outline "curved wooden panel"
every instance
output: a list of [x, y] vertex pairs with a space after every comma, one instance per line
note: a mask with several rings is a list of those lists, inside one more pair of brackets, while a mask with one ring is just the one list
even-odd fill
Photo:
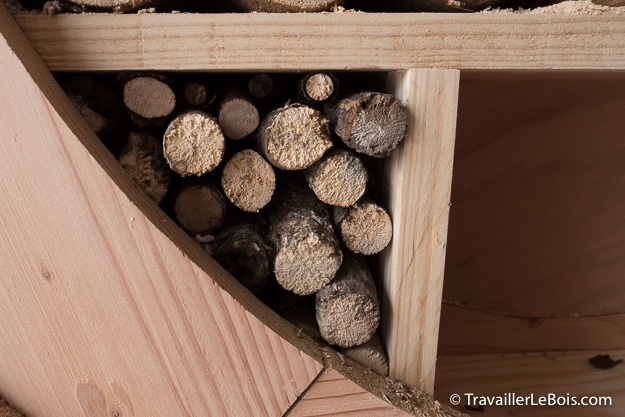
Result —
[[0, 115], [0, 165], [4, 168], [0, 180], [0, 312], [0, 394], [30, 417], [57, 415], [86, 416], [213, 416], [281, 416], [322, 369], [318, 354], [314, 358], [284, 338], [297, 342], [297, 337], [281, 319], [259, 303], [184, 235], [137, 189], [80, 118], [0, 4], [0, 96], [2, 100]]
[[443, 299], [451, 304], [463, 305], [476, 310], [533, 318], [568, 317], [625, 312], [625, 304], [619, 290], [625, 268], [625, 192], [625, 143], [622, 136], [625, 131], [625, 81], [616, 79], [502, 80], [462, 80], [460, 88], [459, 113], [452, 190], [446, 274]]
[[625, 350], [625, 314], [583, 317], [543, 318], [524, 318], [504, 316], [476, 311], [461, 307], [443, 304], [441, 311], [441, 321], [438, 350], [438, 356], [454, 355], [562, 351]]

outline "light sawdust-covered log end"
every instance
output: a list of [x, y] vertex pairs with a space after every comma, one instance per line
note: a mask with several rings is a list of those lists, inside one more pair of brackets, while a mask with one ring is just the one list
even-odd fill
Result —
[[342, 353], [353, 360], [362, 365], [369, 368], [381, 376], [388, 376], [389, 370], [389, 366], [379, 337], [376, 332], [367, 342], [360, 345], [342, 349]]
[[216, 119], [207, 113], [199, 111], [190, 111], [176, 117], [169, 125], [165, 133], [163, 142], [164, 154], [172, 170], [182, 176], [195, 175], [200, 176], [213, 170], [222, 160], [225, 149], [225, 139]]
[[329, 344], [346, 348], [362, 344], [369, 340], [377, 330], [380, 320], [380, 314], [379, 303], [374, 283], [364, 257], [346, 253], [342, 265], [333, 281], [316, 293], [316, 316], [321, 335]]
[[155, 120], [164, 118], [170, 115], [174, 110], [176, 103], [176, 99], [174, 91], [165, 83], [153, 77], [147, 76], [141, 76], [130, 79], [124, 86], [123, 93], [124, 104], [131, 112], [147, 120]]
[[306, 295], [314, 293], [331, 281], [334, 277], [342, 262], [342, 254], [339, 241], [331, 222], [328, 208], [316, 198], [310, 189], [304, 184], [297, 183], [286, 186], [278, 194], [275, 200], [267, 209], [270, 225], [270, 241], [274, 249], [274, 271], [278, 282], [282, 287], [299, 295]]
[[393, 230], [391, 219], [386, 211], [381, 207], [369, 199], [362, 199], [354, 207], [349, 208], [338, 224], [338, 227], [343, 241], [347, 248], [356, 253], [366, 255], [372, 255], [380, 252], [389, 244], [392, 238]]
[[235, 205], [242, 210], [250, 212], [256, 212], [268, 204], [272, 197], [275, 189], [275, 174], [273, 169], [269, 163], [259, 154], [251, 149], [247, 149], [235, 154], [225, 165], [222, 173], [221, 182], [226, 197]]
[[120, 154], [119, 161], [122, 166], [126, 171], [145, 192], [158, 204], [162, 202], [168, 191], [171, 181], [171, 172], [164, 158], [161, 142], [146, 132], [131, 132], [129, 136], [128, 142]]
[[309, 104], [313, 106], [321, 104], [335, 97], [338, 91], [338, 80], [332, 74], [320, 72], [308, 74], [299, 81], [297, 89], [298, 100], [302, 103]]
[[402, 107], [400, 101], [392, 95], [372, 92], [363, 92], [351, 96], [340, 101], [330, 112], [330, 118], [333, 123], [335, 132], [346, 145], [358, 152], [379, 158], [388, 156], [405, 137], [408, 124], [408, 114], [406, 109]]
[[200, 235], [209, 234], [220, 228], [224, 222], [226, 210], [226, 200], [218, 188], [211, 184], [198, 184], [183, 188], [175, 200], [174, 209], [177, 221], [183, 229], [192, 234], [198, 234]]
[[257, 224], [248, 221], [233, 225], [224, 229], [215, 239], [212, 249], [214, 258], [231, 274], [248, 289], [252, 292], [257, 292], [267, 283], [271, 273], [271, 248], [267, 245]]
[[238, 6], [241, 10], [249, 12], [293, 13], [306, 12], [313, 12], [330, 11], [338, 4], [342, 3], [342, 1], [330, 0], [233, 0], [234, 4]]
[[242, 139], [250, 135], [258, 126], [260, 122], [260, 117], [257, 109], [248, 96], [240, 90], [232, 88], [226, 91], [220, 103], [218, 117], [220, 126], [225, 136], [231, 139], [237, 140]]
[[321, 201], [327, 204], [334, 206], [348, 207], [355, 203], [361, 198], [365, 191], [368, 178], [368, 174], [363, 162], [355, 153], [342, 149], [336, 149], [329, 152], [305, 171], [305, 176], [310, 187]]
[[325, 241], [313, 236], [307, 236], [281, 249], [276, 256], [274, 263], [276, 278], [282, 287], [299, 295], [313, 294], [333, 279], [341, 264], [341, 257], [334, 243]]
[[284, 170], [298, 170], [307, 168], [319, 159], [333, 145], [330, 136], [329, 121], [318, 111], [300, 104], [294, 104], [270, 112], [263, 121], [259, 129], [259, 145], [260, 151], [267, 159], [271, 163], [278, 168]]

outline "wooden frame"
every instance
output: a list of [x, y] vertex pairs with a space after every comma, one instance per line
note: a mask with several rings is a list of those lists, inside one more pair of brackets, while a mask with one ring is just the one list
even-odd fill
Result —
[[429, 68], [471, 70], [600, 70], [621, 71], [625, 69], [625, 16], [474, 14], [397, 14], [321, 13], [296, 15], [282, 14], [168, 15], [107, 15], [15, 16], [16, 20], [50, 70], [62, 71], [117, 70], [123, 69], [186, 70], [280, 70], [327, 69], [404, 70], [414, 68]]
[[[383, 255], [386, 344], [393, 376], [433, 393], [458, 94], [460, 76], [481, 77], [484, 70], [604, 71], [605, 76], [622, 77], [625, 66], [625, 16], [303, 14], [298, 16], [265, 14], [233, 15], [108, 15], [14, 16], [36, 51], [31, 50], [4, 9], [0, 5], [0, 26], [8, 46], [2, 57], [18, 56], [0, 63], [4, 77], [27, 89], [21, 107], [2, 111], [3, 120], [22, 120], [19, 114], [42, 114], [34, 126], [31, 120], [2, 131], [3, 140], [19, 139], [5, 150], [4, 164], [11, 166], [24, 156], [21, 138], [29, 135], [27, 125], [48, 133], [30, 164], [72, 172], [72, 185], [61, 189], [75, 197], [76, 211], [69, 214], [55, 195], [66, 177], [49, 175], [42, 194], [21, 191], [19, 183], [39, 183], [38, 173], [29, 167], [17, 169], [14, 177], [2, 182], [3, 194], [19, 196], [22, 205], [13, 202], [2, 207], [3, 215], [19, 227], [3, 227], [2, 243], [13, 261], [5, 264], [1, 311], [9, 319], [1, 330], [7, 343], [0, 352], [0, 392], [30, 415], [67, 414], [69, 409], [92, 417], [114, 412], [126, 415], [154, 414], [152, 399], [159, 397], [159, 407], [172, 415], [229, 414], [314, 416], [331, 406], [340, 415], [405, 415], [346, 379], [342, 366], [328, 362], [325, 353], [256, 301], [161, 214], [160, 210], [143, 196], [105, 151], [73, 110], [37, 56], [53, 71], [151, 70], [289, 70], [330, 69], [399, 70], [388, 82], [411, 110], [411, 135], [386, 168], [385, 177], [391, 186], [387, 201], [395, 222], [394, 245]], [[232, 343], [231, 368], [208, 369], [206, 362], [231, 355], [208, 337], [207, 329], [225, 334], [223, 343]], [[79, 261], [74, 269], [66, 254], [75, 248], [97, 248], [97, 252], [82, 254], [109, 260], [95, 265]], [[114, 277], [110, 285], [97, 280], [76, 284], [64, 275], [71, 269], [73, 275], [90, 276], [101, 274]], [[323, 388], [324, 383], [369, 402], [346, 402]], [[138, 375], [161, 383], [155, 393], [143, 393]], [[27, 304], [13, 288], [30, 292], [38, 304]], [[86, 353], [73, 351], [66, 339], [92, 348]], [[108, 248], [85, 237], [92, 232], [104, 237]], [[24, 95], [10, 85], [3, 85], [2, 95]], [[116, 200], [116, 213], [104, 212], [100, 207]], [[62, 235], [73, 245], [55, 247], [54, 240]], [[36, 271], [45, 281], [20, 280]], [[31, 255], [10, 242], [27, 242]], [[111, 351], [100, 338], [118, 340]], [[42, 226], [50, 239], [37, 240]], [[420, 332], [412, 332], [415, 321], [422, 326]], [[22, 372], [30, 377], [16, 383]], [[216, 301], [220, 310], [207, 304]], [[37, 213], [50, 211], [49, 218]]]

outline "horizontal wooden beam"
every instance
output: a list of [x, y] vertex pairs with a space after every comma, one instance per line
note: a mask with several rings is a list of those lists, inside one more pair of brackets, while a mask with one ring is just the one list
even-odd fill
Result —
[[319, 14], [177, 14], [14, 16], [50, 70], [68, 71], [140, 69], [177, 70], [269, 70], [353, 69], [382, 70], [420, 68], [464, 69], [599, 70], [625, 70], [625, 16], [477, 14], [470, 15], [440, 14], [395, 14], [323, 13]]

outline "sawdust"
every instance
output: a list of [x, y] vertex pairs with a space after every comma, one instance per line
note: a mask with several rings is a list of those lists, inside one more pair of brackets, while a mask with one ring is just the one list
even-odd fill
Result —
[[486, 9], [480, 13], [504, 13], [527, 14], [560, 14], [567, 15], [571, 14], [580, 15], [621, 15], [625, 14], [625, 7], [613, 7], [600, 5], [596, 4], [589, 0], [572, 0], [545, 7], [541, 7], [534, 9], [522, 9], [518, 10], [508, 9]]
[[0, 417], [24, 417], [24, 415], [13, 408], [3, 399], [0, 398]]

